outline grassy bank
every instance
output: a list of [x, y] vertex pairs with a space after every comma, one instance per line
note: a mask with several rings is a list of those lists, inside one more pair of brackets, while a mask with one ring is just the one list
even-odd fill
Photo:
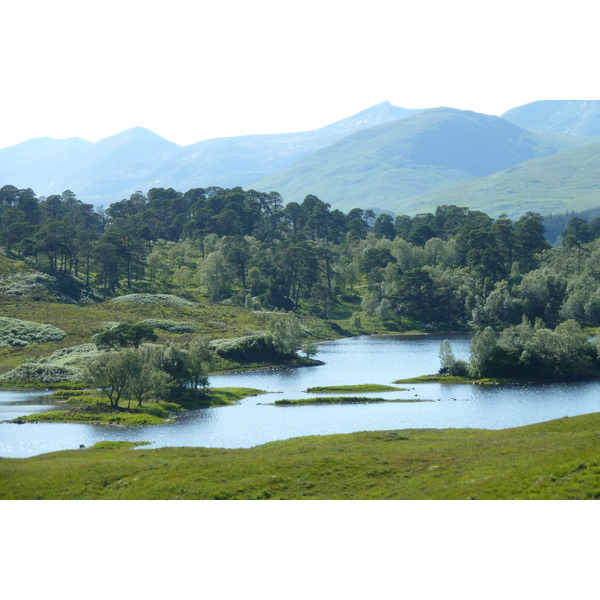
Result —
[[128, 444], [102, 444], [89, 449], [57, 452], [25, 459], [0, 459], [0, 499], [381, 499], [600, 499], [600, 414], [596, 413], [517, 428], [497, 431], [466, 429], [382, 431], [339, 435], [307, 437], [271, 443], [247, 449], [173, 448], [131, 450]]
[[153, 403], [147, 403], [140, 406], [123, 406], [115, 407], [109, 405], [107, 398], [92, 391], [60, 391], [53, 394], [57, 402], [64, 403], [68, 408], [64, 410], [55, 410], [19, 417], [11, 421], [15, 423], [39, 423], [43, 422], [58, 423], [87, 423], [128, 426], [151, 425], [164, 423], [174, 419], [178, 412], [214, 406], [221, 406], [230, 405], [240, 399], [265, 393], [261, 390], [250, 388], [213, 388], [205, 395], [190, 395], [174, 401], [168, 402], [161, 401]]

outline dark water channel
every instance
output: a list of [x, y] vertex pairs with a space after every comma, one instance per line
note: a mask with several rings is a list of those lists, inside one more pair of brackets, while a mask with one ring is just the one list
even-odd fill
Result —
[[[317, 358], [327, 363], [322, 366], [284, 371], [212, 376], [210, 384], [215, 387], [253, 387], [272, 393], [242, 400], [234, 406], [209, 408], [191, 412], [171, 424], [148, 427], [118, 427], [76, 424], [0, 424], [0, 457], [25, 457], [58, 450], [79, 448], [80, 443], [89, 446], [101, 440], [151, 441], [156, 446], [193, 446], [239, 448], [298, 436], [409, 428], [473, 428], [502, 429], [569, 416], [600, 411], [600, 382], [511, 386], [494, 386], [411, 384], [408, 391], [371, 394], [378, 397], [431, 399], [435, 402], [283, 407], [264, 405], [277, 399], [307, 397], [303, 390], [311, 386], [372, 383], [390, 384], [396, 379], [437, 372], [439, 365], [439, 342], [446, 337], [450, 338], [456, 358], [468, 359], [469, 341], [466, 336], [363, 337], [325, 343], [320, 346]], [[49, 409], [47, 394], [0, 392], [0, 421]]]

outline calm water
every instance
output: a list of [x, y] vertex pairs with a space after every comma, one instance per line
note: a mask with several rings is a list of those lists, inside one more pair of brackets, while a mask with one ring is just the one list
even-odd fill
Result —
[[[396, 379], [436, 372], [439, 367], [439, 343], [445, 337], [449, 337], [456, 357], [468, 359], [469, 343], [467, 336], [370, 337], [365, 336], [321, 344], [317, 358], [327, 363], [322, 366], [278, 372], [212, 376], [211, 383], [214, 387], [250, 387], [266, 390], [269, 394], [245, 399], [233, 406], [211, 408], [195, 411], [171, 424], [149, 427], [124, 428], [94, 425], [62, 424], [0, 424], [0, 457], [24, 457], [58, 450], [78, 448], [81, 443], [88, 446], [102, 440], [150, 441], [156, 446], [248, 447], [272, 441], [307, 435], [322, 435], [360, 431], [413, 428], [461, 428], [468, 427], [494, 429], [514, 427], [557, 418], [600, 411], [600, 382], [519, 386], [488, 386], [421, 384], [410, 385], [408, 391], [372, 395], [390, 398], [416, 398], [436, 400], [428, 403], [398, 403], [366, 405], [279, 407], [264, 405], [277, 399], [308, 397], [303, 391], [310, 386], [371, 383], [389, 384]], [[0, 392], [0, 421], [50, 409], [45, 394]]]

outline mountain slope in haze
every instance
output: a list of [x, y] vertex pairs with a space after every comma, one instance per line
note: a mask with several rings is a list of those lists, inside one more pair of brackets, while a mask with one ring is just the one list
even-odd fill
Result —
[[286, 201], [302, 201], [306, 195], [313, 194], [337, 209], [347, 211], [358, 206], [391, 210], [402, 214], [409, 202], [425, 194], [471, 179], [488, 175], [530, 159], [572, 149], [591, 143], [588, 139], [525, 129], [498, 117], [448, 108], [428, 109], [401, 121], [394, 121], [353, 134], [330, 146], [308, 155], [290, 167], [263, 179], [252, 186], [260, 191], [279, 191]]
[[459, 184], [447, 189], [426, 195], [406, 206], [408, 213], [431, 212], [438, 206], [443, 204], [465, 206], [485, 212], [491, 216], [498, 216], [505, 213], [512, 218], [516, 218], [528, 211], [538, 212], [545, 215], [570, 211], [579, 211], [600, 206], [600, 143], [527, 161], [503, 171], [492, 174], [486, 177]]
[[185, 146], [140, 162], [131, 162], [122, 168], [99, 176], [85, 186], [81, 193], [93, 202], [98, 202], [103, 198], [122, 199], [138, 189], [144, 192], [153, 187], [172, 187], [183, 192], [191, 188], [212, 186], [229, 187], [246, 187], [270, 173], [285, 168], [309, 153], [329, 145], [354, 132], [418, 113], [420, 109], [406, 109], [393, 106], [388, 102], [383, 102], [355, 115], [319, 129], [305, 132], [278, 134], [264, 134], [212, 139]]
[[225, 187], [246, 186], [270, 173], [286, 167], [305, 155], [330, 144], [356, 131], [417, 113], [421, 109], [405, 109], [383, 102], [355, 115], [313, 131], [283, 134], [255, 135], [213, 139], [182, 147], [170, 142], [146, 129], [137, 127], [93, 143], [77, 138], [62, 140], [43, 138], [29, 141], [0, 150], [0, 185], [9, 184], [24, 188], [32, 188], [39, 196], [60, 193], [70, 188], [84, 202], [107, 205], [114, 201], [127, 198], [136, 190], [147, 191], [153, 187], [172, 187], [182, 192], [195, 187], [221, 186]]
[[68, 189], [74, 192], [81, 200], [88, 201], [82, 192], [90, 180], [94, 179], [98, 173], [113, 171], [132, 161], [139, 161], [179, 146], [142, 127], [135, 127], [93, 143], [77, 138], [58, 140], [47, 138], [39, 138], [0, 150], [0, 185], [8, 184], [23, 188], [32, 188], [38, 196], [47, 196], [53, 194], [59, 194]]
[[502, 118], [523, 127], [546, 131], [585, 136], [600, 136], [600, 100], [545, 100], [526, 104], [512, 109], [503, 114]]

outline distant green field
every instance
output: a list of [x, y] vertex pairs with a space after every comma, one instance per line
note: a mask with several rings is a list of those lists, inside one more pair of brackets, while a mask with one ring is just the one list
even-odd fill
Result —
[[600, 498], [600, 412], [517, 428], [501, 430], [458, 429], [381, 431], [297, 438], [245, 449], [199, 448], [131, 448], [132, 443], [101, 443], [90, 449], [57, 452], [24, 459], [0, 459], [0, 498], [5, 499], [594, 499]]

